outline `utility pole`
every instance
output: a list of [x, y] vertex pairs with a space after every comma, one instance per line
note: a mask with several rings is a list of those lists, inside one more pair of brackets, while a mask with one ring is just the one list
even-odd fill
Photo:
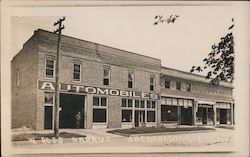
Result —
[[63, 28], [64, 30], [64, 26], [62, 26], [62, 23], [65, 19], [65, 17], [64, 17], [60, 19], [55, 23], [54, 22], [54, 26], [59, 25], [59, 27], [53, 32], [57, 34], [58, 33], [57, 51], [56, 58], [56, 86], [55, 97], [54, 120], [54, 136], [57, 138], [59, 138], [59, 83], [60, 85], [59, 80], [59, 54], [61, 46], [61, 32]]

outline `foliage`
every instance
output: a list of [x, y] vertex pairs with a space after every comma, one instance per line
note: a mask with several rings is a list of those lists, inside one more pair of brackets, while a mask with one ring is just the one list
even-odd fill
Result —
[[[211, 84], [215, 85], [219, 85], [219, 81], [223, 81], [232, 82], [234, 78], [234, 57], [235, 59], [234, 50], [234, 41], [232, 32], [231, 32], [226, 35], [226, 36], [221, 38], [220, 42], [217, 44], [212, 45], [212, 50], [208, 55], [208, 57], [203, 59], [204, 65], [205, 66], [192, 66], [192, 68], [189, 73], [191, 73], [195, 71], [200, 72], [207, 70], [208, 70], [206, 77], [208, 79], [212, 78], [211, 83]], [[230, 30], [234, 27], [234, 23], [233, 25], [229, 27], [229, 31]]]

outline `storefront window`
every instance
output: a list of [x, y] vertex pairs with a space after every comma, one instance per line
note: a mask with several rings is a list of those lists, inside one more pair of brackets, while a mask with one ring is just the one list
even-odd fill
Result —
[[93, 97], [93, 106], [99, 106], [99, 97]]
[[99, 109], [95, 108], [97, 109], [93, 109], [93, 122], [96, 123], [102, 123], [106, 122], [106, 109]]
[[162, 123], [172, 121], [177, 121], [177, 106], [163, 105], [161, 105], [161, 119]]
[[139, 103], [140, 101], [139, 100], [135, 100], [135, 108], [139, 108]]
[[122, 101], [122, 107], [127, 107], [132, 108], [132, 99], [127, 99], [123, 98]]
[[122, 122], [132, 122], [132, 110], [122, 110]]
[[147, 108], [156, 108], [156, 102], [154, 101], [147, 101]]
[[145, 108], [145, 102], [146, 101], [142, 100], [141, 99], [140, 108]]
[[132, 107], [133, 106], [132, 99], [128, 99], [128, 107]]
[[155, 111], [147, 111], [147, 122], [155, 122]]
[[93, 97], [93, 122], [100, 123], [106, 122], [107, 105], [107, 98], [105, 97]]

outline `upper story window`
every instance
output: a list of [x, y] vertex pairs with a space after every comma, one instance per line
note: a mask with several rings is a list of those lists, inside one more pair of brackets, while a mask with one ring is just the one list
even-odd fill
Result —
[[76, 81], [80, 81], [81, 75], [81, 65], [79, 64], [74, 64], [73, 76], [73, 80]]
[[103, 72], [103, 85], [110, 85], [110, 70], [111, 72], [110, 67], [104, 67]]
[[169, 90], [170, 86], [170, 80], [165, 80], [165, 88], [168, 88]]
[[187, 85], [187, 91], [189, 91], [190, 93], [191, 89], [191, 84], [189, 82]]
[[150, 91], [154, 91], [155, 89], [155, 76], [154, 75], [150, 75]]
[[134, 84], [134, 72], [133, 71], [129, 71], [128, 74], [128, 88], [133, 88]]
[[52, 59], [48, 59], [47, 57], [46, 62], [46, 77], [49, 78], [54, 78], [55, 65], [55, 61]]
[[181, 82], [176, 82], [176, 88], [177, 90], [181, 90]]
[[20, 84], [20, 69], [17, 69], [16, 74], [16, 86], [18, 87]]

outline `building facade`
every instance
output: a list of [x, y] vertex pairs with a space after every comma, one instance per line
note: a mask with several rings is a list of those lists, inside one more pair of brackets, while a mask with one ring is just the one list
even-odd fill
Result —
[[[233, 114], [234, 108], [232, 96], [232, 84], [222, 82], [218, 87], [211, 86], [208, 81], [203, 77], [167, 68], [161, 66], [161, 61], [157, 59], [86, 41], [66, 36], [62, 36], [61, 43], [61, 49], [59, 57], [59, 80], [60, 84], [59, 89], [60, 118], [59, 125], [60, 128], [83, 128], [87, 129], [102, 128], [125, 128], [147, 126], [156, 126], [177, 124], [194, 125], [202, 125], [233, 124]], [[12, 96], [12, 112], [11, 116], [12, 122], [12, 128], [17, 128], [25, 126], [38, 130], [49, 129], [53, 129], [54, 117], [55, 91], [55, 73], [57, 42], [57, 35], [50, 32], [38, 29], [30, 39], [24, 44], [23, 49], [12, 59], [12, 78], [11, 82]], [[80, 114], [79, 120], [76, 120], [76, 114]], [[77, 122], [80, 122], [78, 127]]]

